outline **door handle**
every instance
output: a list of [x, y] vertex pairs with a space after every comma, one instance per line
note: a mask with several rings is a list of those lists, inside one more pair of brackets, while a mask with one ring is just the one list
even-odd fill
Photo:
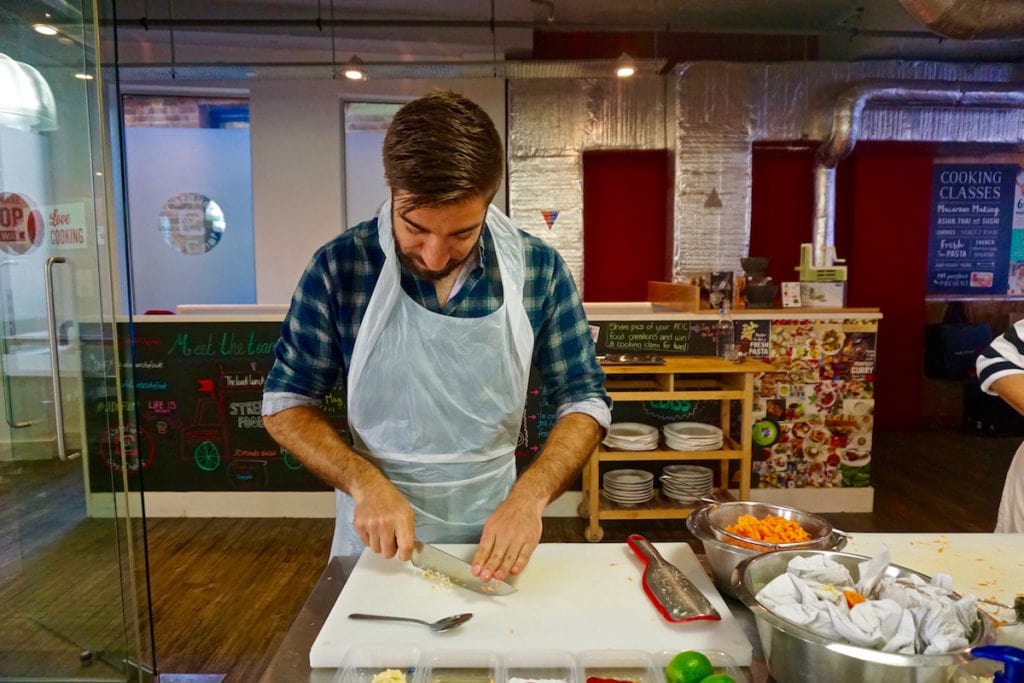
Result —
[[62, 393], [60, 382], [60, 371], [54, 290], [53, 283], [53, 265], [66, 263], [66, 258], [54, 256], [47, 259], [45, 266], [45, 292], [46, 298], [49, 344], [53, 390], [55, 423], [58, 448], [57, 455], [63, 461], [76, 457], [77, 453], [69, 456], [66, 451], [63, 414]]
[[[4, 371], [0, 362], [0, 372], [3, 378], [6, 419], [9, 426], [13, 428], [24, 428], [32, 425], [32, 420], [22, 421], [15, 420], [14, 409], [12, 402], [12, 394], [9, 375]], [[4, 299], [0, 299], [0, 361], [5, 361], [7, 357], [8, 349], [6, 321], [6, 311]], [[0, 261], [0, 270], [9, 266], [17, 265], [15, 261], [9, 260]]]

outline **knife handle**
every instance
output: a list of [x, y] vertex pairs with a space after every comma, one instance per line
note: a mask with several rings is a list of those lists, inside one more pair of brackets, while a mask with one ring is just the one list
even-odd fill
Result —
[[627, 543], [632, 550], [648, 564], [666, 562], [657, 550], [643, 535], [637, 534], [633, 534], [626, 538]]

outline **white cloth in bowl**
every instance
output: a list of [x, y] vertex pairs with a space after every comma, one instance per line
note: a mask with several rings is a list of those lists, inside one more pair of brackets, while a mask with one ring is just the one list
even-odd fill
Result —
[[[821, 555], [793, 558], [785, 571], [758, 591], [757, 600], [773, 613], [827, 638], [844, 641], [858, 646], [905, 654], [940, 654], [967, 647], [972, 628], [977, 617], [977, 599], [973, 596], [964, 596], [957, 600], [952, 599], [951, 577], [938, 573], [929, 583], [914, 575], [898, 578], [884, 574], [890, 562], [887, 547], [880, 555], [859, 565], [860, 579], [855, 584], [847, 568]], [[868, 599], [849, 608], [843, 590], [856, 590]]]

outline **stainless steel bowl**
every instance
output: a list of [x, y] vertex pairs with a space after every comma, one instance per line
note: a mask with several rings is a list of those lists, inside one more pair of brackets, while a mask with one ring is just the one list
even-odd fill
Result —
[[[760, 551], [783, 549], [812, 548], [820, 547], [821, 541], [831, 536], [833, 529], [830, 523], [822, 517], [790, 507], [750, 501], [738, 501], [712, 504], [707, 507], [708, 528], [718, 540]], [[727, 527], [734, 525], [743, 515], [750, 515], [760, 520], [769, 515], [797, 522], [810, 536], [807, 541], [776, 543], [754, 540], [728, 531]]]
[[[858, 564], [871, 558], [860, 555], [823, 550], [784, 550], [755, 555], [740, 562], [733, 572], [733, 586], [736, 595], [754, 614], [768, 669], [775, 679], [789, 683], [819, 683], [825, 681], [851, 681], [875, 683], [946, 683], [959, 665], [970, 660], [970, 649], [991, 642], [995, 626], [990, 617], [979, 610], [969, 647], [944, 654], [933, 655], [888, 653], [831, 640], [773, 614], [756, 600], [755, 595], [773, 579], [784, 572], [790, 560], [797, 556], [823, 555], [847, 567], [856, 580], [858, 573]], [[930, 577], [898, 565], [890, 564], [885, 574], [894, 577], [916, 575], [927, 581]]]
[[[709, 514], [717, 506], [709, 505], [698, 509], [687, 518], [687, 527], [692, 534], [702, 541], [705, 553], [711, 567], [713, 579], [719, 590], [734, 597], [732, 582], [733, 571], [739, 562], [749, 557], [761, 554], [767, 550], [739, 546], [718, 538], [710, 525]], [[841, 550], [847, 543], [846, 536], [829, 527], [829, 534], [804, 543], [802, 547], [814, 549]], [[768, 508], [787, 511], [800, 512], [793, 509], [763, 504], [752, 504], [762, 506], [756, 510], [762, 517]], [[717, 504], [718, 508], [739, 505], [736, 503]], [[750, 509], [744, 505], [726, 509]]]

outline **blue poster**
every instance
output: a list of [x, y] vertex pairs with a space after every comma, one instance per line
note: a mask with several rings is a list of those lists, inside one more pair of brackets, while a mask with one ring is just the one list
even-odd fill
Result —
[[1008, 285], [1015, 180], [1020, 167], [1013, 164], [935, 164], [933, 174], [931, 216], [929, 237], [927, 294], [1006, 294]]

